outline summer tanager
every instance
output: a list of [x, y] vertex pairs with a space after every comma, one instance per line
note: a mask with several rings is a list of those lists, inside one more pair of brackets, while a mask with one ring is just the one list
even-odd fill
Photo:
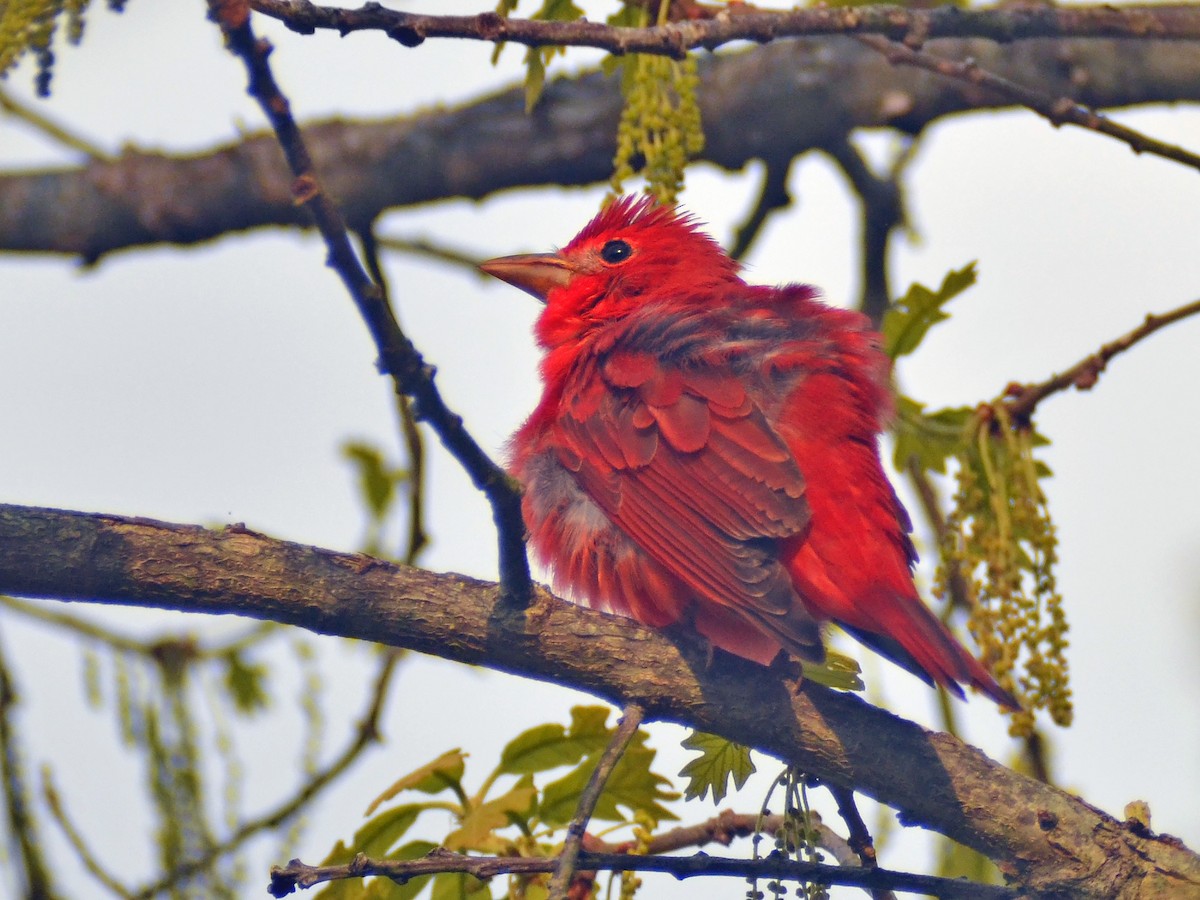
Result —
[[924, 679], [962, 696], [962, 685], [973, 685], [1005, 707], [1016, 703], [922, 603], [914, 586], [911, 523], [881, 467], [877, 438], [892, 412], [889, 364], [865, 315], [823, 305], [810, 285], [750, 286], [738, 276], [739, 267], [690, 217], [646, 199], [627, 197], [606, 207], [560, 252], [504, 257], [483, 263], [483, 270], [545, 301], [535, 334], [542, 349], [542, 400], [512, 440], [512, 472], [525, 486], [523, 508], [530, 544], [561, 593], [652, 627], [687, 622], [720, 649], [768, 665], [782, 649], [808, 662], [825, 659], [820, 623], [832, 620], [862, 642]]

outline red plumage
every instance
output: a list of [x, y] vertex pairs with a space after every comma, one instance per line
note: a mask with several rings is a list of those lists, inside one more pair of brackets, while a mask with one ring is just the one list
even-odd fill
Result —
[[543, 399], [512, 441], [512, 470], [525, 486], [524, 510], [531, 547], [561, 593], [656, 627], [686, 621], [718, 647], [766, 665], [783, 649], [808, 661], [824, 660], [820, 623], [830, 620], [924, 679], [962, 695], [961, 684], [973, 685], [1006, 707], [1016, 703], [920, 601], [913, 582], [911, 524], [882, 469], [876, 440], [892, 412], [888, 361], [863, 314], [825, 306], [809, 286], [751, 287], [738, 276], [739, 266], [687, 216], [647, 199], [626, 198], [609, 205], [559, 253], [506, 257], [483, 264], [484, 270], [546, 301], [535, 332], [542, 349]]

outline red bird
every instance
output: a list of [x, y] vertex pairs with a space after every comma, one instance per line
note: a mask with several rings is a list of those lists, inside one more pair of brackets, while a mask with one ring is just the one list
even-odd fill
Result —
[[535, 333], [543, 350], [541, 402], [512, 440], [512, 472], [525, 485], [524, 515], [536, 559], [552, 571], [555, 590], [655, 628], [687, 621], [717, 647], [766, 666], [782, 650], [816, 663], [825, 659], [820, 623], [831, 620], [872, 648], [923, 678], [962, 696], [962, 684], [973, 685], [1005, 707], [1016, 702], [923, 604], [914, 586], [911, 523], [882, 469], [876, 439], [892, 412], [888, 361], [865, 315], [823, 305], [810, 285], [752, 286], [740, 279], [735, 262], [690, 217], [650, 200], [627, 197], [609, 205], [559, 253], [503, 257], [484, 263], [482, 269], [546, 302]]

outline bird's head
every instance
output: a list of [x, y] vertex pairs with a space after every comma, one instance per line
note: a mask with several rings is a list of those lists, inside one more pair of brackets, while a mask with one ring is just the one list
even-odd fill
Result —
[[544, 301], [547, 306], [538, 322], [538, 338], [547, 347], [578, 340], [594, 327], [625, 316], [649, 303], [685, 307], [704, 302], [723, 286], [739, 282], [737, 262], [729, 258], [714, 240], [700, 230], [693, 217], [646, 197], [627, 196], [607, 205], [570, 243], [556, 253], [518, 255], [488, 260], [480, 269]]

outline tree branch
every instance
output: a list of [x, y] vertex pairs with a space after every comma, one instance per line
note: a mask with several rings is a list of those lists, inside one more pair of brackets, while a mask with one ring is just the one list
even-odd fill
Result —
[[[756, 877], [796, 880], [828, 885], [845, 885], [869, 888], [910, 890], [949, 900], [1011, 900], [1018, 896], [1012, 889], [953, 879], [873, 868], [835, 866], [778, 858], [753, 860], [714, 857], [701, 853], [690, 856], [654, 856], [584, 852], [579, 857], [580, 868], [592, 870], [667, 872], [679, 879], [699, 876]], [[558, 862], [555, 858], [533, 857], [490, 857], [470, 856], [439, 849], [416, 861], [373, 860], [361, 854], [348, 864], [313, 867], [293, 859], [288, 866], [272, 868], [270, 891], [275, 898], [290, 895], [297, 887], [306, 888], [329, 881], [370, 876], [384, 876], [403, 882], [413, 877], [448, 872], [468, 873], [481, 880], [504, 874], [533, 874], [553, 871]]]
[[271, 539], [240, 528], [221, 531], [113, 516], [0, 505], [0, 590], [28, 596], [140, 605], [214, 614], [237, 614], [292, 624], [317, 632], [374, 641], [574, 687], [623, 706], [636, 701], [652, 719], [683, 723], [758, 748], [826, 782], [852, 788], [897, 809], [907, 823], [932, 828], [988, 855], [1024, 889], [1107, 900], [1148, 896], [1151, 889], [1200, 890], [1200, 859], [1176, 840], [1129, 827], [1064, 792], [1010, 771], [948, 735], [931, 733], [851, 696], [806, 682], [796, 687], [777, 672], [721, 653], [709, 666], [705, 641], [685, 635], [668, 636], [627, 620], [575, 607], [539, 590], [532, 605], [515, 617], [500, 606], [496, 585], [455, 575], [442, 575]]
[[323, 237], [329, 252], [329, 264], [342, 280], [369, 331], [377, 349], [383, 371], [392, 378], [397, 392], [412, 398], [414, 416], [429, 423], [442, 442], [489, 501], [498, 535], [499, 570], [506, 598], [519, 607], [528, 602], [532, 592], [532, 581], [525, 551], [519, 486], [489, 457], [465, 429], [461, 417], [449, 411], [434, 383], [434, 371], [402, 331], [382, 288], [371, 281], [353, 251], [343, 215], [319, 180], [309, 151], [290, 110], [290, 105], [275, 80], [269, 63], [270, 43], [256, 39], [251, 29], [245, 0], [209, 0], [210, 17], [219, 24], [230, 50], [244, 62], [249, 78], [249, 90], [271, 123], [294, 178], [290, 188], [296, 205], [304, 209]]
[[1072, 387], [1085, 390], [1093, 387], [1111, 359], [1163, 327], [1190, 316], [1200, 314], [1200, 298], [1168, 312], [1160, 314], [1148, 314], [1142, 324], [1128, 333], [1106, 344], [1065, 371], [1039, 383], [1028, 385], [1010, 385], [1006, 391], [1009, 412], [1014, 422], [1028, 423], [1038, 404], [1047, 397]]
[[294, 795], [269, 812], [243, 822], [224, 839], [207, 847], [204, 853], [174, 868], [152, 883], [130, 892], [130, 900], [150, 900], [192, 875], [208, 868], [215, 860], [242, 847], [248, 839], [263, 831], [276, 828], [294, 818], [319, 794], [348, 770], [370, 745], [380, 740], [378, 724], [400, 654], [393, 649], [383, 656], [369, 697], [368, 708], [355, 727], [353, 738], [336, 758], [306, 781]]
[[471, 39], [496, 43], [511, 42], [533, 47], [556, 45], [590, 47], [621, 55], [632, 52], [682, 57], [687, 50], [701, 47], [711, 50], [739, 39], [764, 43], [784, 38], [855, 34], [875, 34], [911, 43], [946, 37], [974, 37], [1006, 42], [1046, 37], [1200, 39], [1200, 10], [1195, 5], [1114, 7], [1109, 5], [1085, 7], [1017, 6], [980, 9], [947, 6], [919, 9], [902, 6], [815, 7], [782, 11], [765, 11], [743, 6], [703, 19], [692, 19], [649, 28], [615, 27], [582, 19], [570, 22], [505, 18], [490, 12], [469, 16], [444, 16], [399, 12], [369, 2], [357, 10], [317, 6], [305, 0], [252, 0], [250, 5], [259, 12], [277, 18], [294, 31], [308, 35], [319, 29], [335, 30], [343, 36], [356, 31], [382, 31], [405, 46], [414, 47], [429, 38]]
[[568, 826], [563, 848], [556, 864], [548, 890], [549, 900], [567, 900], [569, 888], [576, 869], [587, 827], [606, 783], [643, 721], [644, 711], [636, 704], [630, 704], [624, 709], [622, 717], [610, 741], [593, 770], [579, 799], [576, 812]]
[[1135, 153], [1149, 153], [1200, 170], [1200, 156], [1185, 149], [1147, 136], [1133, 129], [1115, 122], [1079, 104], [1067, 96], [1056, 97], [1027, 87], [988, 71], [971, 58], [961, 61], [922, 51], [875, 36], [861, 36], [859, 41], [883, 54], [894, 65], [914, 66], [971, 84], [975, 84], [1028, 108], [1047, 119], [1055, 127], [1070, 124], [1108, 136], [1126, 143]]
[[[515, 88], [457, 108], [384, 121], [328, 121], [305, 126], [305, 139], [323, 184], [351, 223], [370, 222], [385, 210], [454, 197], [478, 199], [515, 186], [595, 184], [609, 179], [621, 102], [618, 80], [594, 72], [550, 83], [533, 114], [525, 114], [523, 89]], [[274, 136], [259, 134], [194, 155], [174, 156], [128, 149], [116, 162], [0, 176], [0, 250], [74, 254], [91, 263], [116, 250], [167, 242], [186, 246], [245, 229], [271, 226], [308, 227], [307, 213], [296, 205]], [[763, 48], [701, 59], [699, 96], [707, 138], [703, 160], [736, 171], [754, 159], [781, 160], [836, 144], [855, 128], [891, 127], [912, 134], [951, 114], [1013, 105], [975, 85], [942, 78], [908, 67], [896, 69], [877, 53], [849, 39], [787, 41]], [[1200, 99], [1200, 44], [1061, 40], [1001, 46], [987, 41], [933, 42], [939, 54], [974, 62], [987, 71], [1096, 108]]]

